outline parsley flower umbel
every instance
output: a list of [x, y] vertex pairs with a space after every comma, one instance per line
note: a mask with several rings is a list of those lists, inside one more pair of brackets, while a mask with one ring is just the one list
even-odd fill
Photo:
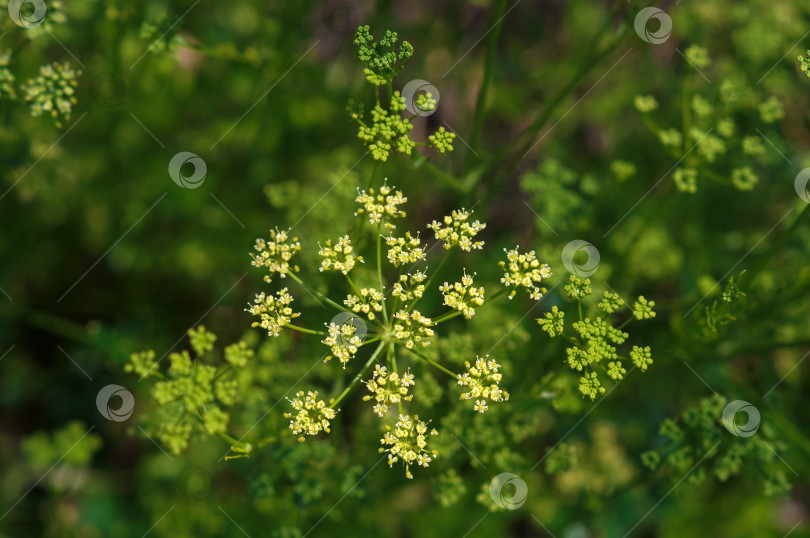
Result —
[[365, 383], [368, 389], [373, 395], [367, 395], [363, 397], [364, 402], [372, 399], [376, 402], [372, 409], [378, 416], [383, 417], [390, 407], [403, 401], [412, 401], [413, 395], [408, 395], [409, 387], [415, 384], [413, 375], [408, 371], [400, 376], [395, 372], [388, 372], [387, 368], [383, 366], [377, 365], [373, 374], [373, 379]]
[[498, 386], [503, 376], [499, 372], [500, 365], [494, 360], [490, 360], [488, 354], [485, 358], [477, 357], [474, 366], [465, 360], [466, 373], [457, 375], [458, 384], [467, 387], [469, 391], [461, 394], [460, 400], [475, 399], [474, 410], [483, 413], [488, 409], [487, 400], [501, 402], [509, 399], [509, 394]]
[[325, 247], [321, 247], [318, 254], [324, 258], [321, 263], [320, 271], [334, 270], [342, 272], [344, 275], [351, 271], [356, 262], [363, 262], [362, 256], [356, 256], [352, 255], [353, 249], [348, 235], [339, 238], [336, 245], [332, 246], [331, 240], [326, 240]]
[[481, 223], [477, 220], [473, 222], [468, 222], [472, 213], [462, 209], [452, 211], [451, 215], [444, 217], [443, 224], [434, 220], [428, 227], [434, 231], [436, 239], [445, 242], [444, 246], [448, 250], [454, 246], [459, 246], [462, 250], [469, 251], [476, 249], [480, 250], [485, 245], [483, 241], [472, 242], [472, 238], [485, 228], [486, 224]]
[[373, 321], [376, 317], [375, 312], [381, 312], [384, 298], [383, 294], [378, 290], [373, 288], [364, 288], [359, 290], [359, 295], [348, 295], [344, 302], [349, 309], [356, 313], [362, 312], [367, 315], [368, 319]]
[[638, 320], [655, 318], [656, 314], [652, 307], [656, 306], [654, 301], [649, 301], [643, 296], [639, 296], [636, 303], [635, 301], [632, 308], [634, 316]]
[[404, 302], [408, 302], [422, 297], [425, 290], [425, 285], [421, 283], [428, 277], [424, 272], [417, 271], [417, 273], [401, 275], [398, 282], [393, 285], [392, 295]]
[[290, 261], [295, 254], [302, 248], [296, 237], [292, 238], [288, 244], [288, 231], [279, 231], [277, 227], [276, 229], [270, 231], [270, 240], [261, 239], [257, 239], [254, 248], [258, 254], [251, 253], [252, 260], [252, 265], [259, 268], [266, 267], [269, 274], [264, 276], [264, 280], [269, 283], [274, 273], [278, 273], [280, 277], [285, 278], [287, 274], [292, 271], [296, 272], [299, 270], [298, 266], [291, 266]]
[[388, 448], [380, 447], [379, 452], [389, 452], [388, 463], [390, 467], [401, 459], [405, 465], [405, 476], [409, 479], [413, 478], [409, 468], [414, 463], [420, 466], [428, 467], [433, 458], [437, 457], [438, 453], [434, 450], [428, 451], [427, 446], [427, 435], [438, 435], [437, 430], [432, 429], [428, 432], [427, 424], [419, 419], [418, 415], [411, 417], [400, 413], [398, 421], [393, 429], [389, 426], [385, 426], [386, 432], [381, 440], [382, 444]]
[[473, 287], [473, 276], [467, 275], [465, 270], [462, 280], [451, 285], [446, 282], [438, 288], [443, 294], [444, 300], [444, 304], [460, 312], [468, 319], [475, 315], [475, 311], [474, 307], [483, 305], [484, 301], [484, 287]]
[[393, 191], [394, 187], [384, 185], [379, 189], [379, 193], [375, 193], [373, 188], [369, 189], [368, 193], [364, 190], [358, 192], [356, 202], [364, 206], [355, 212], [355, 215], [367, 214], [371, 224], [378, 224], [382, 222], [385, 227], [393, 229], [395, 225], [388, 221], [397, 217], [403, 217], [407, 214], [397, 207], [407, 202], [407, 198], [403, 196], [402, 191]]
[[300, 316], [300, 313], [294, 313], [290, 305], [294, 298], [289, 294], [287, 288], [284, 288], [277, 292], [275, 297], [264, 293], [257, 294], [254, 300], [254, 304], [249, 306], [246, 310], [255, 316], [260, 316], [260, 321], [252, 323], [252, 327], [260, 327], [268, 331], [268, 335], [279, 336], [281, 329], [294, 318]]
[[76, 78], [82, 72], [71, 69], [67, 63], [63, 64], [55, 63], [41, 66], [37, 77], [29, 79], [27, 83], [21, 86], [26, 101], [29, 102], [32, 116], [40, 116], [45, 112], [52, 116], [57, 126], [61, 128], [60, 116], [66, 120], [70, 119], [72, 108], [77, 102], [75, 95], [75, 89], [78, 84]]
[[345, 368], [346, 364], [354, 357], [363, 342], [361, 336], [356, 334], [357, 330], [356, 326], [349, 321], [339, 325], [332, 323], [327, 324], [328, 335], [323, 341], [324, 344], [330, 347], [332, 355], [326, 357], [326, 361], [330, 360], [333, 356], [337, 357]]
[[299, 391], [293, 399], [289, 400], [296, 414], [290, 413], [284, 413], [285, 418], [291, 419], [289, 426], [295, 435], [299, 435], [298, 441], [302, 443], [305, 439], [304, 435], [314, 436], [323, 431], [329, 434], [330, 430], [330, 421], [335, 418], [337, 412], [331, 408], [322, 400], [317, 400], [318, 391], [309, 391], [304, 398], [304, 391]]
[[407, 349], [412, 349], [417, 343], [423, 347], [428, 347], [430, 343], [428, 339], [435, 334], [431, 327], [436, 324], [429, 318], [423, 315], [417, 310], [413, 310], [410, 314], [405, 310], [399, 310], [394, 316], [396, 321], [394, 324], [393, 334], [396, 339], [400, 340]]
[[499, 262], [500, 267], [505, 271], [504, 277], [500, 280], [506, 287], [515, 286], [508, 298], [512, 299], [516, 295], [518, 287], [525, 287], [529, 292], [531, 298], [540, 301], [547, 288], [536, 286], [545, 278], [549, 278], [552, 274], [549, 266], [538, 261], [534, 250], [522, 255], [517, 248], [509, 251], [505, 250], [508, 260]]
[[385, 242], [389, 249], [387, 255], [389, 261], [394, 267], [398, 267], [403, 264], [413, 264], [425, 259], [425, 253], [423, 247], [420, 246], [420, 240], [419, 235], [412, 237], [410, 232], [406, 232], [405, 237], [396, 237], [392, 236], [385, 238]]

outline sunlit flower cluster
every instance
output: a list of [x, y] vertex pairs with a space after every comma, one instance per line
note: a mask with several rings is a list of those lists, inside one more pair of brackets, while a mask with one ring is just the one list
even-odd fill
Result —
[[393, 334], [406, 348], [411, 349], [417, 344], [423, 347], [428, 347], [430, 344], [429, 338], [435, 335], [434, 329], [429, 328], [436, 324], [431, 319], [421, 314], [417, 309], [409, 313], [405, 310], [401, 310], [395, 313], [395, 321], [393, 329]]
[[252, 324], [253, 327], [260, 327], [268, 331], [268, 335], [279, 336], [281, 329], [294, 318], [300, 316], [300, 313], [294, 313], [290, 305], [294, 298], [289, 294], [287, 288], [283, 288], [274, 295], [267, 295], [263, 292], [257, 294], [254, 300], [254, 304], [250, 305], [246, 310], [255, 316], [259, 316], [260, 320]]
[[436, 239], [443, 241], [446, 249], [450, 249], [454, 246], [459, 246], [462, 250], [469, 251], [476, 249], [480, 249], [484, 246], [484, 241], [471, 241], [477, 234], [487, 226], [479, 221], [468, 222], [472, 213], [463, 209], [452, 211], [451, 215], [445, 216], [442, 224], [434, 220], [428, 227], [434, 231]]
[[384, 299], [383, 293], [376, 289], [372, 288], [363, 288], [359, 290], [359, 295], [349, 294], [343, 303], [351, 310], [356, 313], [364, 313], [372, 322], [376, 317], [375, 312], [382, 312], [382, 303]]
[[538, 261], [534, 250], [521, 254], [517, 248], [509, 251], [504, 249], [507, 255], [507, 261], [500, 261], [499, 265], [505, 272], [504, 277], [500, 280], [505, 286], [514, 288], [509, 296], [511, 300], [515, 295], [519, 286], [528, 289], [531, 299], [540, 300], [547, 289], [536, 286], [545, 278], [549, 278], [552, 273], [549, 266]]
[[325, 246], [320, 248], [319, 255], [325, 258], [321, 262], [320, 271], [332, 270], [341, 272], [345, 275], [355, 266], [356, 262], [363, 262], [362, 256], [353, 256], [353, 247], [348, 235], [339, 238], [336, 244], [333, 247], [331, 240], [325, 240]]
[[401, 191], [393, 191], [394, 187], [390, 187], [384, 184], [376, 194], [372, 187], [367, 193], [365, 190], [359, 191], [355, 201], [363, 206], [355, 212], [355, 216], [365, 214], [368, 218], [370, 223], [375, 224], [383, 223], [386, 228], [394, 229], [396, 226], [389, 221], [397, 217], [402, 217], [407, 214], [398, 207], [408, 201]]
[[305, 396], [304, 391], [298, 391], [290, 403], [295, 413], [284, 413], [285, 418], [291, 419], [289, 426], [295, 435], [299, 435], [298, 441], [302, 443], [305, 439], [305, 435], [312, 436], [316, 435], [322, 431], [328, 433], [330, 432], [330, 421], [335, 418], [337, 412], [326, 404], [326, 402], [317, 399], [318, 391], [309, 391]]
[[402, 301], [406, 303], [422, 297], [425, 290], [425, 285], [421, 284], [426, 280], [427, 276], [424, 272], [416, 271], [418, 272], [400, 275], [399, 282], [394, 283], [392, 290], [392, 295]]
[[330, 347], [332, 355], [327, 356], [325, 360], [330, 360], [333, 356], [338, 358], [344, 368], [349, 361], [354, 357], [363, 342], [362, 336], [357, 334], [357, 327], [349, 321], [340, 325], [330, 322], [327, 326], [328, 336], [321, 342]]
[[409, 469], [410, 465], [416, 464], [423, 467], [428, 467], [430, 462], [439, 454], [434, 450], [427, 450], [427, 435], [438, 435], [438, 431], [432, 428], [429, 432], [427, 424], [419, 419], [418, 415], [411, 417], [400, 413], [399, 419], [393, 429], [389, 426], [385, 426], [386, 432], [381, 441], [385, 448], [381, 447], [379, 452], [389, 452], [388, 463], [390, 467], [401, 459], [405, 465], [406, 471], [406, 478], [410, 479], [414, 478]]
[[420, 240], [419, 235], [412, 237], [410, 232], [406, 232], [405, 237], [396, 237], [392, 236], [385, 238], [386, 244], [389, 248], [387, 255], [388, 259], [393, 266], [398, 267], [403, 264], [413, 264], [425, 259], [425, 253], [423, 247], [420, 246]]
[[285, 278], [289, 272], [299, 270], [298, 266], [291, 266], [290, 261], [295, 254], [302, 248], [296, 237], [289, 239], [287, 231], [280, 231], [276, 228], [275, 230], [270, 230], [270, 240], [261, 239], [257, 239], [253, 249], [258, 253], [251, 253], [252, 265], [259, 268], [266, 267], [269, 274], [264, 277], [266, 282], [270, 282], [273, 274], [278, 273], [280, 277]]
[[455, 310], [459, 311], [468, 319], [475, 315], [475, 307], [483, 305], [484, 301], [484, 287], [473, 287], [473, 276], [469, 275], [465, 272], [460, 282], [452, 284], [445, 283], [438, 288], [443, 294], [444, 300], [444, 304]]
[[466, 387], [468, 391], [461, 394], [460, 399], [464, 400], [475, 399], [474, 410], [483, 413], [488, 409], [487, 400], [501, 402], [509, 399], [509, 394], [500, 388], [499, 384], [503, 378], [499, 371], [500, 365], [494, 360], [490, 360], [488, 354], [485, 358], [477, 357], [474, 366], [465, 361], [466, 373], [458, 375], [457, 380], [459, 385]]
[[372, 380], [365, 382], [368, 389], [372, 394], [363, 397], [363, 401], [374, 400], [375, 404], [372, 409], [378, 416], [383, 417], [390, 407], [404, 401], [412, 401], [413, 395], [409, 393], [409, 387], [415, 384], [413, 375], [408, 371], [401, 376], [393, 371], [389, 373], [387, 367], [376, 365]]

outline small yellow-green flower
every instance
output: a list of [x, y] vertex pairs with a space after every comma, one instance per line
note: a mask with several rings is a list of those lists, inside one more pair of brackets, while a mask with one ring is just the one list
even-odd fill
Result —
[[254, 300], [254, 304], [249, 306], [246, 310], [255, 316], [259, 316], [260, 320], [252, 324], [253, 327], [260, 327], [268, 331], [268, 335], [279, 336], [281, 329], [293, 319], [301, 315], [298, 313], [294, 313], [290, 305], [294, 298], [289, 294], [287, 288], [284, 288], [277, 292], [275, 297], [264, 293], [257, 294]]
[[328, 433], [330, 432], [330, 421], [335, 418], [337, 412], [331, 408], [322, 400], [317, 400], [318, 392], [309, 391], [304, 397], [304, 391], [298, 391], [296, 397], [289, 401], [295, 413], [284, 413], [285, 418], [291, 419], [289, 427], [295, 435], [299, 435], [298, 441], [302, 443], [305, 439], [305, 435], [312, 436], [316, 435], [322, 431]]
[[373, 409], [378, 416], [383, 417], [390, 407], [404, 401], [411, 401], [414, 395], [408, 394], [410, 386], [415, 384], [413, 375], [408, 371], [401, 376], [394, 372], [389, 373], [386, 367], [380, 365], [376, 365], [372, 380], [365, 382], [368, 389], [372, 394], [363, 397], [363, 401], [374, 400], [375, 402]]
[[475, 314], [475, 306], [481, 306], [484, 302], [484, 287], [473, 287], [473, 276], [467, 275], [465, 271], [460, 282], [452, 284], [446, 282], [438, 288], [443, 294], [444, 300], [444, 304], [455, 310], [459, 311], [468, 319], [472, 318]]
[[545, 287], [536, 286], [545, 278], [549, 278], [552, 274], [549, 266], [538, 261], [534, 250], [524, 254], [520, 253], [517, 248], [512, 250], [503, 249], [507, 255], [507, 261], [500, 261], [499, 265], [505, 272], [500, 282], [509, 287], [514, 287], [508, 298], [512, 299], [516, 294], [517, 288], [522, 287], [528, 289], [531, 299], [540, 300], [546, 291]]
[[500, 365], [488, 356], [482, 358], [477, 356], [474, 366], [465, 361], [466, 372], [457, 376], [458, 384], [467, 387], [468, 391], [461, 394], [460, 400], [475, 399], [474, 410], [483, 413], [488, 409], [486, 401], [502, 402], [509, 399], [509, 393], [501, 389], [499, 385], [503, 377], [499, 372]]
[[480, 250], [484, 246], [484, 241], [471, 241], [477, 234], [487, 226], [479, 221], [468, 222], [472, 213], [463, 209], [452, 211], [451, 215], [445, 216], [442, 223], [434, 221], [426, 227], [434, 230], [436, 239], [444, 242], [444, 246], [448, 250], [454, 246], [459, 246], [462, 250], [469, 251], [476, 249]]
[[278, 228], [270, 231], [270, 240], [261, 239], [257, 239], [254, 248], [257, 252], [256, 254], [251, 253], [252, 261], [252, 265], [259, 268], [266, 267], [269, 274], [264, 276], [264, 280], [269, 283], [274, 274], [278, 273], [281, 278], [285, 278], [290, 271], [299, 272], [299, 267], [290, 265], [290, 261], [295, 254], [302, 248], [296, 237], [289, 239], [287, 231], [279, 231]]
[[436, 429], [428, 430], [427, 424], [419, 419], [418, 415], [412, 416], [401, 414], [398, 421], [393, 429], [389, 426], [385, 426], [386, 432], [380, 442], [386, 448], [380, 447], [379, 452], [389, 452], [388, 463], [391, 468], [395, 462], [402, 460], [405, 465], [405, 476], [409, 479], [413, 478], [409, 467], [414, 464], [424, 467], [428, 467], [433, 458], [437, 457], [438, 453], [434, 450], [427, 450], [427, 435], [439, 435]]
[[349, 236], [347, 235], [338, 239], [337, 243], [333, 247], [331, 240], [325, 240], [325, 246], [320, 248], [319, 255], [324, 258], [321, 263], [320, 271], [326, 271], [330, 270], [339, 271], [346, 275], [355, 266], [356, 262], [363, 262], [362, 256], [356, 256], [352, 255], [353, 249]]
[[355, 212], [355, 216], [365, 214], [368, 218], [370, 223], [375, 224], [383, 223], [386, 228], [395, 228], [395, 225], [390, 222], [392, 218], [403, 217], [407, 214], [398, 207], [408, 201], [401, 191], [394, 191], [394, 187], [390, 187], [385, 183], [376, 194], [373, 189], [359, 191], [356, 202], [363, 206]]

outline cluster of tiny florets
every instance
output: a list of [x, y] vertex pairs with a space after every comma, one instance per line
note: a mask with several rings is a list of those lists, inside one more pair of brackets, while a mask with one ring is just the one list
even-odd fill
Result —
[[351, 271], [357, 262], [363, 262], [362, 256], [353, 256], [353, 247], [348, 236], [343, 236], [338, 239], [337, 243], [333, 246], [331, 240], [325, 240], [325, 246], [320, 248], [319, 255], [324, 258], [321, 263], [320, 271], [334, 270], [342, 272], [344, 275]]
[[376, 289], [372, 288], [363, 288], [359, 290], [359, 295], [349, 294], [343, 303], [351, 310], [356, 313], [361, 312], [367, 316], [369, 320], [375, 320], [376, 317], [375, 312], [381, 312], [383, 308], [382, 305], [384, 298], [383, 293]]
[[70, 119], [72, 108], [77, 102], [75, 95], [75, 89], [78, 84], [76, 77], [82, 73], [70, 68], [67, 63], [63, 64], [54, 63], [40, 66], [39, 75], [21, 86], [25, 99], [29, 104], [32, 116], [39, 116], [46, 112], [53, 117], [57, 125], [61, 127], [60, 116], [66, 121]]
[[412, 274], [399, 275], [399, 281], [394, 284], [392, 288], [392, 295], [400, 300], [404, 302], [409, 302], [422, 297], [425, 290], [425, 285], [421, 284], [426, 280], [427, 276], [424, 272], [418, 271]]
[[547, 289], [536, 286], [545, 278], [549, 278], [552, 274], [549, 266], [538, 261], [534, 250], [524, 254], [520, 253], [517, 248], [509, 251], [504, 249], [507, 255], [507, 261], [500, 261], [499, 265], [505, 272], [500, 282], [509, 287], [514, 287], [509, 297], [510, 299], [514, 297], [519, 286], [528, 289], [531, 299], [540, 300]]
[[290, 305], [294, 298], [289, 294], [287, 288], [284, 288], [277, 292], [275, 296], [265, 294], [264, 292], [257, 294], [254, 300], [254, 304], [248, 306], [246, 310], [255, 316], [259, 316], [260, 320], [252, 324], [253, 327], [260, 327], [268, 331], [268, 335], [279, 336], [281, 329], [293, 319], [301, 315], [298, 313], [294, 313]]
[[467, 275], [465, 271], [460, 282], [452, 284], [446, 282], [438, 288], [442, 292], [444, 299], [444, 304], [455, 310], [459, 311], [468, 319], [475, 315], [475, 307], [483, 305], [484, 301], [484, 287], [473, 287], [473, 275]]
[[293, 433], [299, 436], [297, 441], [302, 442], [305, 440], [305, 435], [312, 436], [316, 435], [322, 431], [328, 433], [330, 432], [330, 421], [335, 418], [337, 412], [327, 405], [325, 401], [317, 399], [318, 391], [310, 391], [305, 395], [304, 391], [299, 391], [293, 399], [289, 401], [295, 413], [284, 413], [285, 418], [291, 419], [289, 426]]
[[327, 326], [327, 337], [321, 342], [330, 347], [331, 355], [327, 356], [325, 360], [330, 360], [333, 356], [338, 358], [344, 368], [349, 361], [354, 357], [360, 347], [363, 343], [363, 339], [357, 333], [357, 328], [352, 322], [347, 322], [340, 325], [330, 322]]
[[289, 239], [287, 231], [280, 231], [277, 229], [270, 231], [270, 240], [257, 239], [253, 249], [258, 253], [251, 253], [252, 261], [252, 265], [259, 268], [266, 267], [269, 273], [264, 277], [265, 281], [269, 283], [276, 272], [282, 278], [292, 271], [297, 272], [299, 267], [290, 265], [290, 261], [295, 254], [302, 248], [296, 237]]
[[474, 410], [483, 413], [488, 409], [487, 401], [501, 402], [509, 399], [509, 393], [501, 389], [499, 385], [503, 377], [499, 372], [500, 365], [487, 356], [483, 358], [477, 357], [474, 366], [465, 361], [466, 372], [457, 376], [458, 384], [468, 388], [468, 392], [461, 394], [460, 399], [464, 400], [475, 399]]
[[418, 415], [411, 417], [400, 413], [399, 419], [393, 429], [389, 426], [385, 426], [386, 432], [381, 440], [382, 445], [389, 448], [379, 448], [380, 452], [389, 452], [388, 463], [390, 467], [401, 459], [405, 465], [407, 479], [412, 479], [413, 477], [410, 471], [410, 465], [416, 464], [423, 467], [428, 467], [430, 462], [439, 454], [434, 450], [427, 450], [427, 435], [439, 435], [436, 429], [428, 430], [427, 424], [419, 419]]
[[364, 401], [375, 400], [373, 411], [382, 418], [392, 405], [396, 405], [404, 401], [412, 401], [413, 395], [409, 393], [409, 387], [415, 384], [413, 375], [408, 371], [401, 376], [395, 372], [388, 372], [387, 368], [383, 366], [377, 365], [373, 374], [373, 378], [365, 383], [368, 389], [373, 394], [362, 397]]
[[419, 235], [412, 237], [410, 232], [406, 232], [405, 237], [400, 237], [390, 236], [385, 238], [385, 242], [389, 249], [387, 255], [389, 261], [393, 266], [398, 267], [404, 264], [414, 264], [425, 259], [425, 253], [424, 248], [420, 246], [420, 240]]
[[382, 223], [386, 228], [394, 229], [396, 226], [389, 220], [397, 217], [401, 217], [405, 216], [405, 212], [399, 209], [399, 206], [407, 202], [407, 198], [403, 196], [402, 191], [394, 191], [394, 187], [383, 185], [377, 194], [373, 189], [359, 191], [356, 202], [363, 206], [355, 212], [355, 216], [366, 214], [371, 224], [378, 224]]
[[477, 234], [487, 226], [477, 220], [469, 222], [472, 213], [463, 209], [452, 211], [451, 215], [445, 216], [442, 224], [434, 220], [428, 227], [434, 231], [436, 239], [444, 242], [444, 246], [448, 250], [454, 246], [459, 246], [462, 250], [469, 251], [476, 249], [480, 250], [484, 246], [484, 241], [471, 241]]
[[429, 338], [436, 334], [431, 327], [436, 324], [429, 318], [421, 314], [417, 309], [409, 313], [405, 310], [400, 310], [394, 314], [395, 321], [393, 331], [394, 337], [401, 342], [406, 348], [411, 349], [418, 344], [422, 347], [428, 347], [430, 343]]

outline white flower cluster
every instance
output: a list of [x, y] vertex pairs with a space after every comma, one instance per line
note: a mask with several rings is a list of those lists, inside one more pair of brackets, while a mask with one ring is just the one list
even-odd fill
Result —
[[362, 346], [363, 340], [357, 333], [357, 327], [348, 321], [340, 325], [330, 322], [327, 326], [328, 336], [321, 342], [330, 347], [332, 355], [326, 357], [325, 361], [330, 360], [333, 356], [338, 358], [344, 368], [350, 359], [354, 358], [360, 346]]
[[514, 297], [518, 287], [524, 287], [529, 291], [531, 299], [540, 300], [545, 292], [545, 288], [541, 288], [537, 286], [544, 278], [549, 278], [552, 274], [550, 267], [546, 264], [541, 264], [536, 258], [535, 250], [522, 254], [516, 249], [507, 251], [504, 249], [507, 254], [507, 262], [500, 261], [499, 265], [505, 272], [504, 277], [500, 280], [506, 287], [513, 286], [516, 288], [510, 293], [509, 299]]
[[338, 238], [337, 244], [332, 246], [331, 240], [326, 240], [325, 246], [320, 248], [319, 253], [324, 259], [321, 263], [320, 271], [334, 270], [342, 272], [345, 276], [354, 267], [356, 262], [363, 262], [362, 256], [355, 257], [352, 253], [353, 249], [349, 236], [348, 235]]
[[271, 240], [257, 239], [254, 248], [258, 253], [256, 254], [251, 253], [252, 260], [252, 265], [260, 268], [265, 266], [268, 270], [269, 274], [264, 276], [264, 280], [269, 283], [273, 274], [278, 273], [280, 277], [285, 278], [287, 273], [291, 271], [297, 272], [299, 268], [289, 263], [294, 254], [300, 250], [301, 246], [297, 238], [293, 237], [288, 245], [288, 233], [285, 231], [280, 231], [277, 229], [270, 231]]
[[397, 207], [407, 202], [407, 198], [403, 196], [401, 191], [393, 191], [394, 187], [390, 187], [384, 184], [379, 190], [379, 193], [375, 193], [374, 189], [369, 189], [368, 193], [364, 190], [359, 192], [355, 201], [363, 206], [354, 213], [357, 216], [365, 213], [368, 217], [371, 224], [378, 224], [382, 222], [385, 227], [393, 229], [396, 226], [387, 220], [405, 215], [406, 213]]
[[302, 443], [305, 439], [304, 435], [314, 436], [323, 431], [329, 434], [330, 430], [330, 421], [335, 418], [337, 412], [331, 408], [322, 400], [317, 399], [318, 391], [310, 391], [304, 398], [304, 392], [300, 390], [290, 402], [296, 414], [288, 413], [284, 414], [285, 418], [291, 419], [289, 426], [293, 433], [299, 436], [298, 441]]
[[373, 288], [363, 288], [359, 290], [359, 295], [348, 295], [344, 302], [349, 309], [356, 313], [362, 312], [367, 315], [368, 319], [373, 321], [376, 317], [375, 312], [381, 312], [384, 298], [383, 294], [378, 290]]
[[427, 447], [427, 435], [438, 435], [437, 430], [433, 429], [429, 431], [426, 423], [419, 420], [418, 414], [413, 417], [401, 414], [392, 432], [390, 426], [385, 426], [386, 432], [380, 442], [389, 448], [380, 448], [379, 452], [389, 452], [388, 463], [390, 467], [401, 458], [406, 465], [406, 478], [413, 479], [408, 466], [414, 463], [423, 467], [428, 467], [430, 462], [438, 455], [435, 450], [429, 451]]

